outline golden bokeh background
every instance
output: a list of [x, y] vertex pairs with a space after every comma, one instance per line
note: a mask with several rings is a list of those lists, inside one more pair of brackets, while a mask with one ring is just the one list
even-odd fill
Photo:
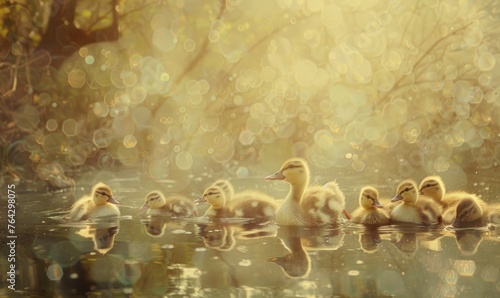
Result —
[[499, 42], [499, 10], [497, 1], [378, 1], [368, 0], [342, 1], [308, 0], [248, 1], [65, 1], [75, 4], [71, 23], [66, 19], [61, 28], [69, 24], [88, 35], [116, 25], [120, 38], [97, 33], [93, 42], [73, 44], [56, 33], [52, 43], [70, 55], [62, 56], [44, 48], [53, 1], [22, 0], [1, 6], [2, 55], [6, 59], [1, 65], [3, 177], [33, 177], [32, 173], [56, 186], [66, 186], [71, 179], [88, 170], [110, 170], [123, 167], [136, 168], [157, 181], [183, 176], [208, 174], [212, 171], [245, 179], [260, 171], [274, 171], [288, 156], [306, 157], [316, 168], [341, 169], [363, 173], [368, 167], [396, 172], [399, 177], [411, 177], [416, 171], [441, 174], [463, 172], [471, 169], [496, 167], [500, 161], [500, 145]]

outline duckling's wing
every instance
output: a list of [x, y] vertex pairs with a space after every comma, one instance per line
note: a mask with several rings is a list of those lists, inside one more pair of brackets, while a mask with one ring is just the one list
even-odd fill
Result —
[[183, 196], [171, 196], [166, 199], [166, 203], [164, 207], [163, 206], [162, 211], [167, 212], [174, 216], [192, 216], [194, 212], [195, 208], [193, 201], [192, 201], [187, 198]]
[[314, 186], [307, 189], [302, 198], [301, 207], [303, 211], [303, 214], [306, 214], [320, 225], [338, 223], [340, 213], [344, 210], [345, 204], [344, 198], [337, 195], [329, 188], [318, 186]]
[[95, 206], [91, 198], [87, 196], [84, 196], [76, 202], [75, 202], [70, 211], [69, 216], [70, 220], [75, 221], [85, 220], [89, 218], [89, 213]]

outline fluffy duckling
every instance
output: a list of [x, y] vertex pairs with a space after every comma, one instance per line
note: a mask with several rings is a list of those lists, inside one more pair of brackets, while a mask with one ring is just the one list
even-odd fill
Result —
[[405, 180], [398, 185], [396, 196], [390, 201], [395, 202], [402, 199], [403, 203], [395, 207], [390, 214], [391, 220], [396, 222], [411, 223], [425, 225], [441, 223], [442, 208], [431, 199], [418, 193], [416, 183], [411, 180]]
[[457, 204], [456, 209], [456, 217], [452, 224], [452, 226], [456, 228], [461, 228], [478, 227], [485, 226], [489, 222], [495, 224], [500, 224], [500, 204], [494, 204], [483, 208], [481, 203], [473, 197], [464, 198]]
[[224, 192], [226, 201], [226, 205], [233, 201], [246, 200], [251, 200], [255, 203], [255, 200], [265, 200], [273, 202], [276, 200], [274, 198], [262, 192], [255, 190], [245, 190], [235, 193], [234, 188], [231, 183], [231, 182], [225, 179], [219, 179], [211, 185], [213, 186], [217, 186], [221, 188]]
[[360, 193], [359, 200], [360, 207], [359, 207], [352, 213], [352, 217], [351, 221], [355, 223], [367, 225], [386, 225], [390, 223], [390, 217], [388, 212], [384, 210], [378, 199], [379, 195], [378, 190], [371, 186], [367, 186], [362, 189]]
[[424, 178], [420, 184], [419, 189], [420, 194], [422, 194], [431, 198], [443, 207], [443, 213], [442, 217], [445, 224], [451, 224], [455, 220], [456, 216], [456, 207], [461, 200], [465, 198], [471, 198], [477, 201], [478, 203], [483, 209], [486, 208], [486, 203], [481, 199], [477, 195], [468, 193], [464, 191], [457, 191], [447, 192], [443, 180], [438, 176], [429, 176]]
[[196, 211], [194, 203], [186, 197], [179, 195], [170, 196], [166, 199], [162, 192], [154, 190], [147, 194], [144, 201], [145, 201], [140, 210], [148, 209], [147, 213], [148, 215], [157, 216], [185, 217], [189, 216], [196, 215]]
[[202, 203], [208, 203], [210, 206], [206, 211], [204, 215], [205, 217], [216, 218], [223, 218], [227, 217], [227, 211], [225, 207], [226, 203], [226, 199], [225, 192], [218, 186], [213, 185], [206, 188], [201, 197], [195, 200], [195, 204]]
[[108, 217], [115, 217], [120, 215], [119, 208], [115, 205], [119, 203], [114, 199], [111, 188], [100, 181], [92, 189], [91, 195], [85, 195], [76, 202], [72, 207], [68, 217], [67, 218], [73, 221], [79, 221], [89, 219], [94, 219]]
[[202, 197], [195, 201], [197, 203], [206, 202], [212, 206], [206, 211], [205, 216], [215, 218], [245, 218], [257, 220], [269, 220], [275, 217], [277, 206], [274, 202], [265, 197], [254, 196], [243, 199], [239, 199], [227, 200], [226, 195], [227, 192], [223, 190], [218, 186], [212, 185], [205, 190]]
[[321, 226], [338, 223], [340, 214], [345, 210], [345, 196], [337, 187], [335, 192], [331, 187], [317, 186], [310, 187], [306, 190], [309, 184], [310, 174], [308, 166], [305, 160], [298, 158], [293, 158], [286, 161], [282, 166], [279, 171], [272, 175], [266, 177], [266, 180], [283, 180], [289, 183], [291, 186], [290, 190], [279, 210], [276, 216], [276, 223], [282, 225], [307, 226]]

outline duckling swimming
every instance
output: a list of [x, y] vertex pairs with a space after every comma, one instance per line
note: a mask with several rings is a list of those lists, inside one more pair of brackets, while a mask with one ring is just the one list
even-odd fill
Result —
[[161, 191], [154, 190], [147, 194], [145, 198], [144, 203], [139, 210], [148, 209], [147, 214], [151, 215], [179, 217], [186, 217], [196, 215], [196, 211], [195, 207], [194, 202], [185, 197], [180, 195], [176, 195], [170, 196], [166, 199]]
[[362, 189], [360, 193], [359, 200], [360, 207], [359, 207], [352, 213], [352, 217], [351, 222], [360, 224], [369, 225], [386, 225], [390, 223], [390, 217], [388, 212], [384, 210], [378, 199], [379, 199], [379, 195], [378, 190], [371, 186], [367, 186]]
[[92, 189], [91, 195], [85, 195], [78, 200], [72, 207], [68, 217], [69, 220], [78, 221], [89, 219], [120, 216], [120, 212], [116, 204], [120, 204], [114, 198], [110, 187], [99, 181]]
[[442, 210], [441, 206], [428, 197], [421, 195], [419, 196], [418, 190], [415, 182], [411, 180], [402, 181], [397, 188], [397, 195], [390, 201], [395, 202], [402, 199], [403, 203], [395, 207], [390, 214], [391, 220], [396, 222], [411, 223], [425, 225], [441, 223], [441, 218]]
[[500, 210], [500, 204], [494, 204], [485, 208], [483, 208], [479, 202], [473, 197], [464, 198], [457, 204], [456, 209], [456, 217], [452, 224], [453, 227], [458, 228], [483, 227], [489, 223], [500, 224], [500, 218], [499, 220]]
[[444, 224], [451, 224], [455, 220], [456, 216], [456, 206], [462, 199], [467, 198], [471, 198], [477, 201], [478, 203], [483, 209], [486, 208], [486, 203], [476, 195], [463, 191], [457, 191], [447, 192], [443, 180], [438, 176], [428, 176], [421, 181], [419, 188], [420, 194], [430, 197], [437, 203], [443, 207], [443, 211], [442, 220]]
[[277, 205], [266, 197], [254, 196], [250, 198], [235, 199], [230, 201], [226, 200], [226, 192], [219, 187], [214, 185], [212, 185], [205, 190], [202, 197], [194, 202], [199, 203], [206, 202], [212, 206], [206, 211], [205, 216], [215, 218], [245, 218], [257, 220], [268, 220], [274, 218], [277, 209]]
[[344, 212], [345, 206], [345, 196], [339, 189], [336, 193], [331, 187], [318, 186], [314, 186], [307, 188], [310, 180], [310, 174], [308, 166], [305, 160], [298, 158], [293, 158], [286, 161], [282, 166], [279, 171], [272, 175], [266, 177], [266, 180], [283, 180], [289, 183], [291, 187], [289, 193], [278, 211], [276, 218], [276, 223], [282, 225], [309, 226], [321, 226], [338, 223], [340, 213]]

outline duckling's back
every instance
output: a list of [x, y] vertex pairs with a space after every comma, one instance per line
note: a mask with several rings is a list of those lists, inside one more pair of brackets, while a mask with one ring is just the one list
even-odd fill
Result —
[[191, 216], [194, 214], [195, 206], [192, 201], [185, 197], [180, 195], [172, 196], [166, 198], [166, 202], [165, 207], [161, 208], [163, 212], [169, 213], [169, 215], [177, 217], [182, 217]]
[[344, 209], [345, 205], [345, 197], [341, 191], [335, 192], [331, 187], [323, 186], [312, 186], [307, 189], [302, 198], [301, 207], [303, 216], [306, 221], [313, 225], [322, 225], [339, 223], [339, 216]]
[[93, 202], [92, 198], [89, 196], [85, 195], [73, 204], [69, 214], [69, 219], [72, 221], [76, 221], [85, 220], [89, 218], [89, 215], [96, 206]]
[[226, 206], [228, 217], [250, 218], [253, 219], [271, 219], [275, 218], [276, 214], [278, 208], [272, 197], [260, 192], [254, 191], [242, 191], [244, 192], [237, 193], [234, 197]]

